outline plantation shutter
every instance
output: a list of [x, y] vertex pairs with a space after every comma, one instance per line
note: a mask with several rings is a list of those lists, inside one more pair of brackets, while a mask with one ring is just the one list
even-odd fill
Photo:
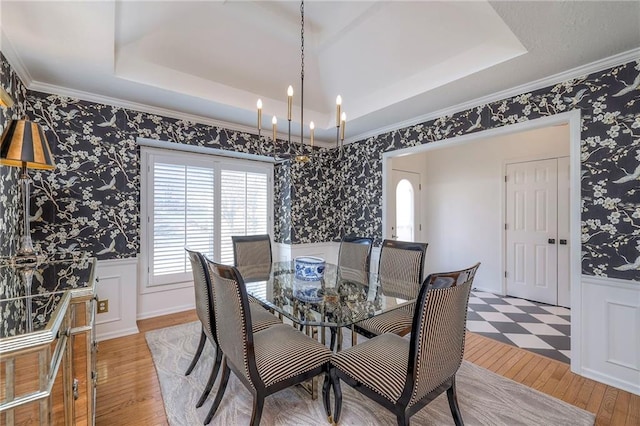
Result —
[[221, 242], [220, 259], [222, 263], [233, 264], [233, 249], [231, 235], [251, 235], [268, 233], [269, 218], [268, 213], [268, 176], [266, 172], [256, 172], [222, 168], [221, 173], [221, 181], [220, 186], [221, 194], [220, 217], [221, 221], [220, 228]]
[[153, 239], [151, 269], [150, 274], [153, 285], [157, 285], [187, 280], [191, 280], [191, 267], [184, 248], [188, 247], [209, 256], [213, 256], [214, 240], [214, 169], [210, 167], [199, 167], [190, 165], [156, 162], [153, 166]]
[[273, 165], [243, 160], [225, 158], [199, 153], [191, 153], [142, 148], [142, 152], [141, 201], [141, 255], [143, 264], [144, 286], [149, 292], [162, 291], [164, 285], [173, 285], [177, 288], [188, 286], [193, 280], [189, 258], [185, 251], [185, 247], [201, 252], [211, 260], [227, 264], [233, 264], [232, 235], [272, 234], [273, 190]]

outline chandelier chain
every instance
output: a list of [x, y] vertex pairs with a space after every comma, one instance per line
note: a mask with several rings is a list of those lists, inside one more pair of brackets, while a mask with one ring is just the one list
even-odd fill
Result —
[[301, 16], [301, 78], [304, 78], [304, 1], [302, 1], [301, 4], [300, 8]]
[[300, 117], [300, 143], [302, 148], [304, 145], [304, 0], [302, 0], [300, 5], [301, 21], [301, 90], [301, 97], [300, 101], [301, 103], [300, 108], [301, 112]]

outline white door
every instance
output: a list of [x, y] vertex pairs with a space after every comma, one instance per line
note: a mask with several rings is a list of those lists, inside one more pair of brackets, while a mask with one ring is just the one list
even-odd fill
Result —
[[506, 258], [507, 266], [506, 273], [507, 291], [509, 295], [556, 305], [557, 301], [558, 267], [558, 208], [557, 159], [551, 159], [512, 164], [507, 164], [506, 187]]
[[388, 216], [386, 238], [389, 238], [404, 241], [416, 241], [419, 230], [419, 213], [420, 201], [419, 197], [420, 185], [420, 174], [418, 173], [399, 170], [392, 170], [391, 183], [391, 188], [387, 213]]

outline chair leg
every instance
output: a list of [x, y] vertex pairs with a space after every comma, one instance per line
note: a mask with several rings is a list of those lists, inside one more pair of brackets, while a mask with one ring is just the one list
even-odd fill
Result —
[[335, 368], [331, 367], [330, 370], [330, 379], [332, 383], [333, 391], [334, 391], [335, 405], [333, 419], [334, 423], [337, 424], [341, 415], [342, 397], [340, 385], [340, 379], [336, 376]]
[[204, 390], [201, 396], [196, 405], [196, 409], [202, 406], [206, 400], [215, 382], [219, 369], [222, 359], [222, 352], [216, 345], [215, 350], [215, 362]]
[[455, 426], [463, 426], [464, 424], [462, 417], [457, 400], [457, 395], [455, 381], [455, 375], [452, 379], [451, 387], [447, 391], [447, 395], [450, 408], [454, 420]]
[[357, 344], [357, 334], [354, 327], [352, 325], [352, 346], [356, 346]]
[[217, 393], [213, 403], [204, 421], [204, 425], [208, 425], [215, 414], [216, 411], [219, 406], [226, 389], [230, 374], [230, 370], [227, 365], [226, 360], [227, 359], [223, 359], [222, 364], [222, 376], [220, 385]]
[[333, 423], [333, 420], [331, 412], [330, 403], [330, 393], [331, 381], [329, 373], [325, 373], [325, 378], [323, 384], [323, 402], [325, 410], [329, 423]]
[[397, 413], [397, 422], [398, 426], [409, 426], [409, 419], [404, 412], [400, 413]]
[[330, 341], [330, 347], [331, 351], [334, 351], [335, 347], [336, 341], [337, 332], [336, 327], [330, 327], [330, 332], [331, 336]]
[[252, 415], [250, 423], [251, 426], [259, 426], [261, 418], [264, 402], [264, 397], [257, 392], [255, 396], [254, 394]]
[[196, 352], [193, 359], [184, 375], [187, 376], [191, 373], [198, 361], [200, 357], [204, 347], [204, 345], [207, 339], [203, 329], [201, 329], [201, 333], [200, 338]]

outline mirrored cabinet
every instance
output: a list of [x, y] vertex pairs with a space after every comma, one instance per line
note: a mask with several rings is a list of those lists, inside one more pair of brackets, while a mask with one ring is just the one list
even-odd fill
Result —
[[20, 263], [13, 259], [0, 259], [0, 378], [0, 425], [93, 425], [95, 421], [96, 353], [97, 347], [95, 337], [95, 258], [82, 254], [51, 256], [29, 263]]

